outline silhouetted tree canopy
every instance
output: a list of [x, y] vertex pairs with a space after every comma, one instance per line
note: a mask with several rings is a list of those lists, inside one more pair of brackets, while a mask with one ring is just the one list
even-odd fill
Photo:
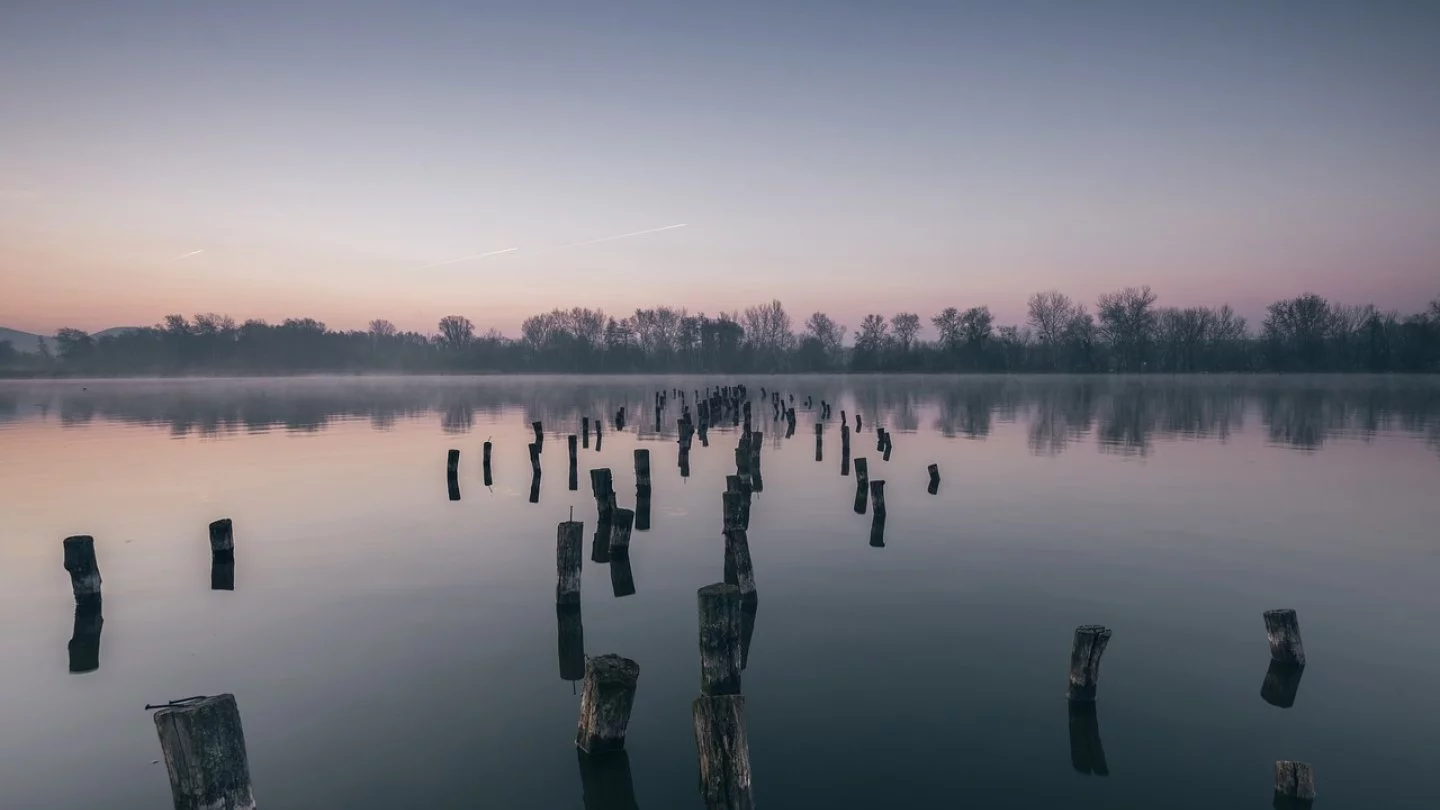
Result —
[[401, 331], [388, 320], [371, 320], [366, 331], [335, 331], [311, 318], [287, 319], [277, 326], [251, 319], [240, 325], [223, 314], [169, 315], [158, 325], [95, 337], [75, 328], [62, 328], [33, 355], [0, 342], [0, 368], [12, 374], [160, 375], [387, 371], [464, 372], [809, 372], [832, 371], [1006, 372], [1167, 372], [1308, 371], [1440, 372], [1440, 297], [1410, 316], [1365, 306], [1340, 306], [1312, 293], [1272, 303], [1257, 332], [1229, 307], [1160, 307], [1150, 287], [1131, 287], [1098, 296], [1093, 317], [1084, 305], [1055, 289], [1029, 298], [1027, 324], [997, 326], [988, 307], [946, 307], [927, 319], [915, 313], [866, 314], [846, 348], [846, 328], [821, 311], [810, 314], [797, 336], [793, 319], [778, 300], [715, 316], [660, 305], [620, 316], [589, 308], [558, 309], [525, 319], [518, 340], [491, 329], [481, 334], [467, 316], [446, 315], [431, 334]]

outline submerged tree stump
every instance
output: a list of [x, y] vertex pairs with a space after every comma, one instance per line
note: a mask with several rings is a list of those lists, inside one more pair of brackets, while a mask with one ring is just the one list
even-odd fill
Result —
[[635, 514], [632, 510], [623, 508], [614, 509], [609, 546], [610, 555], [612, 559], [624, 557], [628, 555], [629, 546]]
[[163, 708], [155, 712], [154, 719], [170, 780], [175, 810], [251, 810], [255, 808], [244, 737], [237, 705], [233, 694], [221, 694], [184, 705]]
[[737, 585], [717, 583], [698, 589], [699, 643], [701, 666], [701, 695], [740, 694], [742, 657], [741, 647], [742, 627], [741, 591]]
[[1272, 660], [1282, 663], [1304, 666], [1307, 661], [1301, 639], [1296, 611], [1292, 609], [1268, 610], [1263, 614], [1271, 652]]
[[623, 749], [638, 680], [639, 665], [634, 661], [611, 653], [587, 659], [576, 739], [576, 746], [590, 755]]
[[700, 792], [708, 810], [754, 810], [744, 695], [701, 696], [691, 704], [700, 775]]
[[1111, 636], [1111, 630], [1099, 625], [1079, 626], [1075, 631], [1072, 648], [1067, 698], [1072, 701], [1081, 702], [1093, 702], [1096, 696], [1101, 658]]
[[1277, 760], [1274, 765], [1276, 806], [1298, 808], [1308, 806], [1316, 797], [1312, 767], [1307, 762]]
[[66, 537], [63, 542], [64, 567], [71, 577], [73, 595], [77, 605], [98, 605], [101, 601], [101, 588], [102, 582], [95, 551], [93, 537], [88, 535]]
[[233, 531], [233, 524], [230, 518], [223, 518], [210, 523], [208, 528], [210, 545], [212, 553], [212, 559], [233, 559], [234, 550]]
[[724, 564], [725, 582], [740, 587], [742, 605], [753, 606], [758, 600], [754, 578], [752, 561], [748, 544], [748, 536], [746, 530], [739, 528], [724, 531], [725, 543], [725, 557]]
[[562, 606], [579, 606], [580, 599], [583, 541], [583, 523], [578, 521], [568, 521], [557, 524], [557, 571], [556, 604]]

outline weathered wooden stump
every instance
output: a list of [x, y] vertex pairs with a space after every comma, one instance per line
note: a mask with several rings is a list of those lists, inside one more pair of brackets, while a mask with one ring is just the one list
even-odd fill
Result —
[[866, 513], [869, 488], [868, 483], [868, 465], [867, 458], [855, 458], [854, 467], [856, 486], [856, 492], [854, 504], [854, 513], [862, 515]]
[[578, 437], [571, 433], [567, 438], [568, 459], [569, 465], [572, 469], [576, 468], [578, 464]]
[[103, 618], [100, 603], [82, 605], [76, 604], [72, 629], [72, 636], [67, 646], [69, 669], [70, 673], [80, 674], [99, 670], [99, 649]]
[[649, 493], [652, 485], [651, 479], [650, 456], [650, 450], [641, 448], [633, 450], [634, 468], [636, 479], [637, 493]]
[[175, 810], [253, 810], [255, 805], [248, 766], [246, 747], [237, 705], [233, 694], [222, 694], [183, 705], [166, 707], [155, 712], [154, 719], [171, 784]]
[[612, 752], [599, 756], [591, 756], [577, 749], [576, 753], [579, 764], [582, 787], [583, 810], [638, 810], [627, 751]]
[[542, 421], [536, 421], [532, 423], [535, 439], [535, 444], [543, 446], [543, 441], [544, 439]]
[[596, 448], [598, 452], [603, 438], [603, 420], [597, 418], [594, 422], [594, 429], [596, 440]]
[[708, 810], [753, 810], [754, 806], [748, 746], [748, 733], [745, 716], [745, 696], [735, 695], [700, 696], [691, 704], [700, 773], [700, 792]]
[[882, 428], [877, 426], [876, 431], [877, 442], [876, 447], [876, 452], [882, 452], [885, 450], [886, 440], [885, 441], [886, 431]]
[[562, 680], [577, 681], [584, 677], [585, 669], [583, 626], [581, 609], [578, 605], [568, 606], [557, 605], [558, 653], [559, 674]]
[[458, 479], [450, 476], [447, 480], [447, 494], [448, 500], [453, 502], [461, 500], [461, 494], [459, 486]]
[[861, 416], [858, 412], [855, 416], [855, 429], [857, 433], [861, 432], [862, 428], [862, 421]]
[[1306, 762], [1283, 761], [1276, 761], [1274, 766], [1275, 782], [1275, 807], [1288, 808], [1307, 808], [1316, 797], [1312, 766]]
[[211, 570], [211, 591], [235, 591], [235, 561], [233, 555], [225, 558], [212, 557]]
[[1305, 666], [1306, 659], [1298, 625], [1297, 613], [1292, 609], [1267, 610], [1263, 613], [1272, 659], [1279, 662]]
[[635, 662], [612, 653], [587, 659], [576, 739], [576, 746], [590, 755], [623, 749], [638, 680], [639, 665]]
[[63, 542], [64, 567], [71, 577], [73, 594], [77, 605], [98, 605], [101, 601], [101, 588], [102, 582], [92, 536], [80, 535], [65, 538]]
[[631, 564], [627, 553], [612, 557], [609, 568], [613, 597], [620, 598], [635, 594], [636, 590]]
[[460, 456], [460, 450], [452, 448], [448, 450], [447, 457], [447, 476], [453, 478], [458, 475], [458, 471]]
[[759, 602], [754, 579], [753, 565], [748, 544], [748, 535], [745, 529], [727, 529], [724, 533], [725, 540], [724, 583], [738, 586], [740, 590], [742, 605], [754, 605]]
[[541, 449], [539, 443], [531, 443], [528, 446], [530, 460], [532, 468], [532, 475], [537, 478], [541, 476], [541, 465], [540, 461]]
[[230, 518], [223, 518], [210, 523], [208, 527], [210, 547], [212, 552], [212, 559], [233, 559], [234, 553], [233, 524]]
[[1082, 702], [1068, 701], [1068, 723], [1070, 751], [1073, 768], [1080, 773], [1101, 776], [1108, 776], [1108, 768], [1099, 731], [1096, 704], [1092, 702]]
[[590, 470], [592, 493], [597, 503], [597, 524], [607, 528], [612, 522], [616, 502], [614, 489], [612, 471], [608, 468], [598, 468]]
[[679, 471], [682, 478], [686, 478], [690, 477], [691, 471], [690, 457], [688, 448], [682, 448], [678, 461]]
[[698, 590], [699, 642], [701, 665], [701, 695], [739, 694], [741, 690], [741, 594], [738, 585], [718, 583], [702, 587]]
[[873, 510], [876, 517], [883, 520], [887, 515], [884, 490], [885, 484], [885, 480], [872, 480], [869, 483], [871, 501], [873, 502]]
[[630, 540], [633, 527], [635, 514], [632, 510], [623, 508], [614, 509], [610, 540], [610, 555], [612, 560], [628, 555]]
[[645, 491], [637, 494], [635, 513], [635, 531], [649, 531], [651, 527], [651, 513], [652, 507], [650, 491]]
[[492, 444], [489, 440], [483, 443], [483, 459], [482, 463], [484, 484], [486, 487], [493, 486], [491, 463]]
[[929, 474], [929, 482], [927, 490], [929, 494], [934, 495], [938, 492], [940, 482], [940, 478], [938, 464], [933, 463], [928, 466], [927, 470]]
[[815, 430], [815, 462], [823, 462], [823, 423], [817, 422], [814, 424]]
[[1262, 683], [1261, 696], [1267, 703], [1280, 708], [1291, 708], [1294, 704], [1305, 667], [1295, 664], [1273, 661], [1269, 663], [1266, 674]]
[[1076, 628], [1072, 648], [1067, 697], [1070, 701], [1085, 702], [1093, 702], [1096, 696], [1101, 658], [1111, 636], [1111, 630], [1099, 625], [1086, 625]]
[[580, 604], [583, 533], [583, 523], [578, 521], [566, 521], [558, 524], [556, 549], [557, 569], [556, 604], [563, 606], [575, 606]]
[[588, 416], [582, 417], [582, 430], [581, 435], [583, 438], [583, 446], [586, 450], [589, 448], [590, 432], [590, 420]]
[[748, 523], [746, 517], [745, 495], [737, 490], [728, 491], [722, 495], [722, 530], [727, 531], [735, 529], [743, 530], [748, 529]]
[[611, 562], [609, 551], [611, 528], [609, 523], [597, 524], [597, 528], [592, 537], [592, 546], [591, 561], [600, 564], [607, 564]]
[[537, 473], [532, 476], [528, 499], [528, 503], [539, 504], [541, 481], [541, 476]]

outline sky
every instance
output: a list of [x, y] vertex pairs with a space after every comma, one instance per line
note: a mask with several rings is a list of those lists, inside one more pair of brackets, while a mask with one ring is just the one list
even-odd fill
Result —
[[155, 324], [167, 313], [223, 312], [242, 319], [314, 316], [334, 328], [362, 328], [373, 317], [425, 332], [451, 312], [514, 336], [526, 314], [583, 305], [619, 314], [664, 303], [715, 314], [778, 298], [798, 321], [820, 309], [854, 327], [864, 314], [989, 305], [1001, 322], [1020, 322], [1030, 293], [1055, 287], [1087, 303], [1106, 290], [1149, 283], [1167, 306], [1229, 303], [1256, 319], [1267, 302], [1309, 290], [1340, 301], [1411, 310], [1440, 294], [1440, 2], [1364, 2], [927, 2], [486, 2], [5, 0], [0, 14], [0, 325], [31, 331]]

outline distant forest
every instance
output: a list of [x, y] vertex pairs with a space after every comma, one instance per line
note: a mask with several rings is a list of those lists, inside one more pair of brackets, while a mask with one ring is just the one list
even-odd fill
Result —
[[167, 316], [162, 324], [97, 338], [77, 329], [63, 328], [36, 353], [21, 353], [0, 342], [0, 369], [11, 375], [102, 375], [247, 374], [323, 372], [701, 372], [705, 373], [850, 372], [1426, 372], [1440, 371], [1440, 297], [1412, 314], [1336, 304], [1312, 293], [1273, 303], [1256, 329], [1229, 307], [1162, 308], [1148, 286], [1101, 294], [1093, 311], [1057, 290], [1032, 295], [1025, 324], [997, 326], [988, 307], [946, 308], [928, 319], [937, 339], [921, 340], [923, 316], [909, 312], [866, 315], [854, 331], [817, 311], [798, 326], [779, 301], [712, 316], [669, 307], [642, 309], [618, 318], [590, 308], [559, 310], [528, 317], [517, 340], [492, 330], [481, 334], [469, 319], [455, 314], [441, 319], [434, 334], [400, 331], [387, 320], [372, 321], [367, 331], [332, 331], [316, 319], [288, 319], [276, 325], [253, 319], [239, 324], [226, 315]]

